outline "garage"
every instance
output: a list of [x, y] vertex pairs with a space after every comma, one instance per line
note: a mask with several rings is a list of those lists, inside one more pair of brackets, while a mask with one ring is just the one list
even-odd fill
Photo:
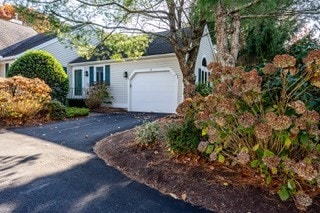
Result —
[[154, 71], [146, 71], [134, 72], [130, 78], [130, 96], [129, 94], [130, 111], [141, 112], [147, 112], [170, 113], [175, 113], [178, 101], [178, 80], [176, 74], [170, 70], [160, 70]]

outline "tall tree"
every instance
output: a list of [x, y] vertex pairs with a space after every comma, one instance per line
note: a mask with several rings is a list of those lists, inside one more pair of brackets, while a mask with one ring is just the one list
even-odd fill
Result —
[[[83, 26], [89, 26], [96, 31], [100, 40], [113, 46], [114, 51], [121, 42], [112, 42], [120, 37], [117, 33], [131, 33], [134, 35], [141, 33], [151, 36], [159, 36], [171, 43], [178, 60], [183, 77], [184, 87], [184, 98], [192, 97], [195, 89], [195, 80], [194, 69], [200, 42], [206, 22], [204, 18], [205, 13], [204, 8], [198, 6], [198, 0], [121, 0], [117, 1], [105, 0], [90, 0], [86, 1], [80, 0], [31, 0], [27, 1], [23, 0], [17, 0], [18, 4], [28, 7], [33, 7], [42, 12], [48, 15], [58, 17], [63, 23], [72, 25]], [[76, 43], [81, 46], [81, 42], [88, 45], [90, 39], [83, 34], [83, 29], [88, 29], [79, 27], [73, 33]], [[166, 31], [166, 33], [158, 33], [155, 31]], [[99, 46], [90, 49], [98, 50]], [[135, 45], [127, 45], [134, 49]], [[81, 36], [76, 36], [77, 31]], [[127, 35], [124, 39], [128, 39]], [[141, 39], [141, 37], [135, 37]]]
[[212, 8], [213, 13], [211, 17], [215, 24], [215, 34], [217, 49], [217, 55], [218, 61], [225, 65], [231, 66], [235, 66], [238, 58], [239, 51], [241, 46], [240, 41], [240, 33], [249, 28], [243, 29], [243, 24], [249, 20], [271, 18], [277, 23], [280, 19], [282, 23], [285, 19], [292, 21], [293, 18], [301, 22], [305, 22], [310, 18], [318, 21], [320, 12], [320, 1], [290, 0], [240, 0], [236, 1], [228, 0], [201, 0], [200, 3], [203, 7]]
[[[122, 32], [127, 33], [142, 33], [154, 36], [161, 36], [172, 44], [175, 53], [178, 59], [183, 76], [185, 98], [193, 96], [195, 85], [194, 69], [200, 41], [206, 22], [212, 17], [215, 24], [215, 35], [217, 47], [217, 56], [218, 60], [225, 65], [235, 66], [238, 56], [240, 48], [240, 34], [242, 30], [241, 25], [245, 19], [296, 16], [303, 14], [313, 14], [319, 12], [320, 4], [316, 1], [292, 0], [179, 0], [121, 0], [117, 1], [105, 0], [15, 0], [19, 4], [28, 7], [32, 6], [47, 15], [58, 17], [64, 24], [83, 26], [90, 26], [96, 29], [97, 34], [101, 41], [108, 42], [116, 49], [117, 44], [122, 42], [112, 42], [113, 38], [119, 39], [116, 33]], [[73, 32], [75, 43], [81, 46], [82, 43], [90, 47], [90, 36], [85, 36], [88, 32], [79, 29], [87, 29], [78, 27], [77, 33]], [[154, 32], [161, 30], [168, 32], [160, 34]], [[137, 37], [138, 40], [143, 41], [141, 46], [145, 46], [144, 44], [145, 40]], [[127, 45], [129, 49], [136, 45]], [[94, 47], [89, 49], [97, 50], [100, 48]], [[129, 37], [125, 36], [123, 38], [127, 39]], [[126, 51], [130, 53], [135, 51]], [[310, 4], [317, 4], [317, 6]]]

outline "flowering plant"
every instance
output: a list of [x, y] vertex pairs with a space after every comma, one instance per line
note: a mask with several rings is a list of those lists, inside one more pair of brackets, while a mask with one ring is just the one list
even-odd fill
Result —
[[206, 97], [196, 96], [193, 100], [188, 99], [178, 106], [177, 113], [186, 117], [194, 117], [197, 128], [201, 129], [204, 140], [198, 145], [198, 150], [208, 155], [210, 161], [216, 161], [233, 165], [238, 164], [251, 168], [259, 172], [264, 179], [265, 184], [273, 186], [280, 181], [277, 190], [281, 200], [285, 200], [292, 196], [298, 208], [303, 210], [312, 204], [312, 197], [320, 193], [320, 148], [319, 139], [320, 135], [319, 124], [320, 116], [318, 112], [301, 100], [305, 92], [311, 88], [319, 91], [320, 85], [320, 50], [315, 50], [310, 52], [305, 61], [305, 67], [299, 70], [295, 67], [296, 59], [289, 55], [279, 55], [274, 58], [273, 63], [266, 64], [261, 73], [256, 70], [245, 72], [243, 68], [224, 67], [217, 63], [210, 63], [211, 73], [210, 78], [214, 86], [213, 93]]

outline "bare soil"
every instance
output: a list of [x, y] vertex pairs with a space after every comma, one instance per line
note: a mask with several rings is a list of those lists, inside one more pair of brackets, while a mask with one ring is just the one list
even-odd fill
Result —
[[[165, 194], [169, 194], [177, 199], [181, 199], [194, 205], [197, 205], [216, 212], [285, 212], [299, 212], [296, 208], [293, 201], [282, 202], [275, 192], [264, 190], [258, 175], [238, 166], [232, 167], [227, 167], [217, 163], [210, 163], [205, 159], [196, 155], [180, 156], [174, 156], [169, 153], [164, 143], [160, 143], [147, 147], [139, 145], [134, 141], [134, 130], [128, 130], [108, 137], [98, 142], [94, 148], [95, 153], [109, 165], [121, 171], [130, 178], [147, 185], [160, 191]], [[320, 212], [320, 199], [317, 197], [308, 212]]]

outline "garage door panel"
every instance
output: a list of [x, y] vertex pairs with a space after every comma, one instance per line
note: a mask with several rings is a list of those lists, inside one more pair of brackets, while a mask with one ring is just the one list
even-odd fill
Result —
[[177, 89], [176, 76], [167, 70], [162, 72], [145, 72], [136, 74], [131, 81], [131, 111], [153, 112], [157, 112], [174, 113], [177, 106]]

